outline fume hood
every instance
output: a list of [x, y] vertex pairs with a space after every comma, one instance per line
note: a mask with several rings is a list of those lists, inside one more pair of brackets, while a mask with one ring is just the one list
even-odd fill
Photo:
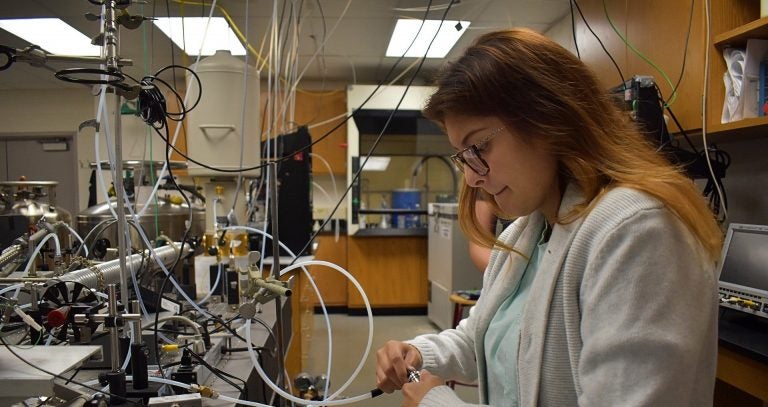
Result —
[[[348, 125], [348, 182], [352, 182], [356, 173], [363, 167], [359, 177], [354, 182], [348, 201], [348, 231], [350, 235], [395, 236], [427, 235], [426, 209], [429, 202], [455, 202], [457, 196], [458, 176], [448, 157], [453, 150], [442, 130], [434, 123], [424, 118], [421, 113], [424, 103], [436, 88], [419, 86], [391, 86], [379, 88], [367, 103], [363, 104], [375, 90], [376, 86], [354, 85], [349, 87], [347, 100], [349, 113], [354, 112], [363, 105]], [[373, 166], [371, 160], [365, 161], [369, 154], [379, 165]]]

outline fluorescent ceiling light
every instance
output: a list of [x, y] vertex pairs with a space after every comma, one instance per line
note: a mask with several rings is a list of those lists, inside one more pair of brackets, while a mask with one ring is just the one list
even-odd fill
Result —
[[[422, 20], [414, 19], [398, 19], [386, 52], [387, 57], [401, 57], [405, 52], [405, 57], [423, 57], [429, 46], [429, 51], [425, 57], [429, 58], [444, 58], [470, 25], [469, 21], [446, 20], [441, 22], [440, 20]], [[434, 37], [434, 42], [429, 45]], [[408, 49], [412, 41], [414, 43]]]
[[209, 18], [205, 17], [171, 17], [169, 18], [157, 18], [153, 23], [162, 31], [180, 48], [190, 56], [203, 55], [212, 55], [218, 50], [229, 50], [232, 55], [245, 55], [245, 49], [224, 18], [216, 17]]
[[58, 18], [40, 18], [36, 19], [0, 19], [0, 28], [9, 32], [33, 45], [37, 45], [49, 53], [60, 55], [95, 56], [100, 56], [100, 47], [91, 44], [91, 39]]
[[382, 156], [370, 156], [363, 167], [363, 171], [385, 171], [390, 163], [391, 158]]

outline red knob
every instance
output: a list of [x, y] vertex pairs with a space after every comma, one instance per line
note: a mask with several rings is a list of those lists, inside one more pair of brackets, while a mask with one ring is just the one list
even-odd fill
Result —
[[64, 325], [67, 321], [68, 314], [70, 310], [70, 306], [64, 306], [57, 309], [50, 311], [47, 316], [47, 324], [51, 327], [59, 327]]

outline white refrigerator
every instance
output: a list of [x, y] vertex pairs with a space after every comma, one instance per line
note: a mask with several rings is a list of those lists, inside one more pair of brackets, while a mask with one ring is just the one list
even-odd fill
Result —
[[468, 249], [468, 242], [462, 232], [458, 223], [458, 204], [452, 203], [428, 203], [428, 277], [429, 287], [428, 318], [441, 329], [452, 328], [453, 310], [453, 304], [449, 299], [450, 294], [458, 290], [471, 290], [480, 289], [482, 285], [482, 273], [471, 262]]

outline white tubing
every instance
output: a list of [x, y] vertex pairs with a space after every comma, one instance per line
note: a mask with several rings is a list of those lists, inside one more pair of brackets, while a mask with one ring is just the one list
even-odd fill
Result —
[[22, 275], [27, 275], [31, 267], [35, 263], [35, 258], [39, 253], [42, 247], [50, 238], [54, 238], [55, 248], [55, 253], [57, 256], [61, 256], [61, 252], [60, 243], [58, 236], [53, 231], [43, 237], [34, 250], [29, 258]]
[[345, 269], [333, 263], [322, 261], [314, 260], [298, 263], [281, 270], [281, 275], [300, 267], [311, 265], [325, 266], [337, 270], [350, 280], [357, 289], [363, 299], [368, 317], [368, 322], [369, 328], [367, 345], [364, 354], [355, 370], [347, 382], [340, 387], [337, 391], [326, 399], [331, 400], [336, 397], [347, 388], [356, 377], [362, 369], [370, 351], [372, 345], [373, 333], [373, 325], [372, 312], [368, 298], [359, 282]]
[[338, 196], [338, 192], [335, 177], [333, 173], [332, 168], [330, 164], [323, 156], [316, 153], [310, 153], [310, 156], [314, 158], [318, 158], [321, 162], [323, 162], [326, 167], [328, 170], [329, 174], [331, 177], [332, 187], [334, 194], [334, 196]]
[[198, 304], [203, 304], [208, 301], [212, 294], [212, 292], [216, 290], [220, 281], [222, 274], [222, 267], [221, 262], [219, 262], [218, 267], [218, 271], [217, 276], [213, 285], [214, 286], [209, 285], [209, 289], [208, 293], [204, 298], [200, 300]]
[[[170, 280], [172, 284], [178, 291], [187, 302], [191, 305], [199, 312], [203, 315], [205, 315], [209, 318], [213, 318], [211, 314], [205, 311], [194, 301], [190, 299], [185, 290], [182, 289], [178, 284], [175, 279], [171, 278]], [[138, 227], [136, 230], [138, 231], [141, 238], [147, 247], [149, 251], [152, 258], [156, 258], [155, 251], [145, 233], [142, 228]], [[158, 264], [166, 276], [167, 276], [171, 273], [163, 263], [156, 260], [156, 264]], [[150, 315], [145, 312], [146, 315]], [[142, 305], [143, 308], [143, 302]]]
[[[100, 163], [98, 133], [95, 142], [96, 147], [97, 169], [99, 183], [107, 199], [106, 198], [107, 205], [115, 220], [118, 220], [117, 215], [111, 204], [107, 192], [104, 178]], [[130, 270], [131, 278], [140, 307], [144, 315], [149, 315], [143, 300], [141, 294], [134, 270], [131, 264]], [[124, 195], [125, 206], [131, 215], [136, 230], [143, 234], [140, 222], [128, 200], [127, 196]], [[108, 121], [105, 130], [105, 139], [107, 143], [107, 149], [108, 153], [112, 151], [110, 140]], [[125, 235], [125, 240], [128, 247], [132, 246], [130, 237], [128, 221], [124, 227]], [[100, 109], [99, 114], [104, 113], [105, 120], [108, 120], [108, 115], [102, 100], [100, 100]], [[153, 256], [155, 253], [145, 237], [144, 243]], [[108, 154], [110, 164], [110, 168], [115, 168], [114, 158]], [[116, 174], [112, 172], [113, 180]]]
[[[133, 220], [137, 231], [145, 245], [149, 251], [151, 257], [167, 276], [169, 273], [163, 262], [159, 261], [155, 252], [138, 220], [148, 206], [145, 204], [139, 214], [135, 214], [131, 205], [126, 205]], [[98, 164], [97, 169], [99, 184], [106, 196], [106, 187], [104, 182], [104, 178], [100, 163], [99, 150], [98, 133], [97, 131], [95, 144], [96, 146], [96, 156]], [[141, 309], [144, 315], [149, 315], [138, 288], [138, 282], [131, 266], [131, 275]], [[211, 315], [201, 311], [195, 302], [188, 297], [185, 291], [180, 288], [174, 279], [171, 279], [172, 285], [181, 293], [184, 298], [200, 312], [209, 317]], [[106, 121], [107, 113], [105, 110], [103, 98], [104, 90], [102, 88], [102, 97], [99, 104], [99, 113], [96, 118], [100, 117], [100, 113], [104, 112]], [[112, 150], [109, 147], [109, 125], [106, 126], [105, 139], [107, 140], [108, 150]], [[147, 203], [152, 199], [156, 189], [159, 185], [162, 173], [152, 193], [148, 199]], [[116, 220], [117, 214], [109, 203], [109, 199], [107, 196], [108, 207]], [[111, 168], [114, 168], [114, 159], [110, 157]], [[126, 232], [127, 240], [130, 241], [130, 234]], [[180, 126], [177, 129], [177, 135]]]
[[[195, 390], [191, 385], [184, 383], [172, 380], [156, 377], [151, 376], [147, 378], [149, 381], [154, 382], [180, 387], [194, 392]], [[272, 407], [268, 405], [250, 401], [237, 399], [220, 394], [213, 398], [219, 399], [225, 401], [232, 402], [239, 405], [243, 405], [259, 407]]]
[[80, 242], [84, 249], [86, 257], [86, 259], [89, 255], [87, 247], [85, 247], [85, 243], [81, 237], [73, 228], [66, 224], [64, 224], [64, 225], [75, 238]]
[[[165, 161], [155, 184], [151, 192], [147, 198], [138, 214], [139, 217], [143, 216], [145, 212], [149, 207], [149, 204], [156, 195], [162, 180], [164, 177], [168, 169], [169, 162]], [[208, 17], [203, 33], [203, 38], [200, 45], [201, 51], [208, 33], [208, 29], [215, 7], [216, 9], [217, 0], [212, 0], [210, 10]], [[183, 126], [176, 126], [173, 137], [169, 142], [170, 146], [175, 146], [180, 131]], [[193, 72], [198, 68], [200, 59], [202, 52], [199, 51], [194, 64]], [[186, 109], [190, 92], [186, 92], [183, 99], [183, 104]]]
[[25, 285], [22, 283], [19, 283], [0, 289], [0, 295], [13, 290], [22, 288]]
[[101, 114], [104, 112], [106, 122], [103, 128], [107, 129], [109, 124], [108, 123], [107, 115], [105, 109], [105, 102], [106, 86], [102, 84], [100, 91], [101, 91], [96, 114], [97, 130], [94, 134], [94, 138], [96, 165], [97, 174], [100, 188], [107, 204], [108, 208], [112, 214], [114, 219], [118, 218], [114, 209], [110, 204], [110, 200], [106, 186], [104, 182], [104, 175], [101, 166], [100, 147], [99, 143], [101, 124]]
[[[170, 321], [174, 321], [181, 322], [190, 327], [191, 327], [195, 335], [200, 336], [201, 334], [200, 329], [200, 325], [188, 318], [183, 316], [177, 315], [169, 315], [171, 316], [160, 317], [157, 322], [158, 325], [163, 322]], [[142, 330], [145, 329], [149, 329], [157, 324], [152, 320], [149, 324], [142, 326]]]
[[134, 339], [133, 331], [134, 327], [136, 324], [140, 324], [140, 322], [138, 322], [130, 324], [131, 335], [128, 337], [130, 337], [130, 341], [125, 359], [121, 368], [125, 372], [130, 362], [132, 355], [132, 346], [130, 346], [134, 344]]
[[[340, 272], [349, 278], [359, 291], [364, 301], [369, 318], [369, 330], [368, 341], [364, 355], [357, 367], [348, 381], [325, 401], [320, 402], [310, 403], [305, 400], [297, 398], [286, 392], [273, 383], [263, 370], [259, 364], [254, 350], [249, 346], [249, 354], [256, 370], [264, 382], [277, 393], [288, 400], [303, 405], [323, 405], [327, 406], [348, 404], [354, 402], [371, 398], [371, 394], [367, 393], [347, 399], [335, 401], [330, 401], [346, 389], [362, 368], [366, 360], [372, 344], [373, 330], [373, 326], [372, 313], [369, 301], [362, 288], [350, 273], [339, 266], [330, 262], [320, 261], [306, 261], [287, 267], [280, 272], [282, 274], [307, 265], [320, 265], [332, 268]], [[245, 339], [250, 343], [250, 320], [246, 320]]]
[[[278, 394], [287, 400], [301, 405], [324, 406], [332, 406], [349, 404], [370, 398], [373, 396], [369, 393], [367, 393], [357, 396], [340, 400], [331, 401], [330, 399], [335, 396], [335, 394], [324, 401], [314, 402], [298, 398], [286, 392], [273, 383], [263, 370], [258, 362], [257, 357], [253, 348], [249, 346], [248, 351], [257, 372], [264, 382], [273, 390]], [[246, 340], [250, 343], [251, 339], [250, 319], [247, 319], [245, 326], [246, 326], [245, 333]]]
[[[330, 377], [332, 358], [332, 329], [327, 309], [319, 289], [316, 284], [312, 276], [305, 267], [301, 267], [303, 272], [308, 279], [316, 295], [320, 302], [327, 328], [328, 342], [328, 360], [326, 376]], [[267, 238], [272, 239], [273, 237], [269, 234], [263, 231], [253, 228], [242, 226], [231, 226], [233, 227], [224, 228], [224, 230], [232, 230], [241, 229], [260, 234], [266, 238], [262, 240], [262, 244], [265, 244]], [[297, 256], [286, 246], [281, 241], [277, 243], [294, 258]], [[264, 256], [261, 256], [262, 267], [263, 266]], [[328, 382], [327, 381], [326, 390], [324, 394], [328, 394], [327, 389]]]

